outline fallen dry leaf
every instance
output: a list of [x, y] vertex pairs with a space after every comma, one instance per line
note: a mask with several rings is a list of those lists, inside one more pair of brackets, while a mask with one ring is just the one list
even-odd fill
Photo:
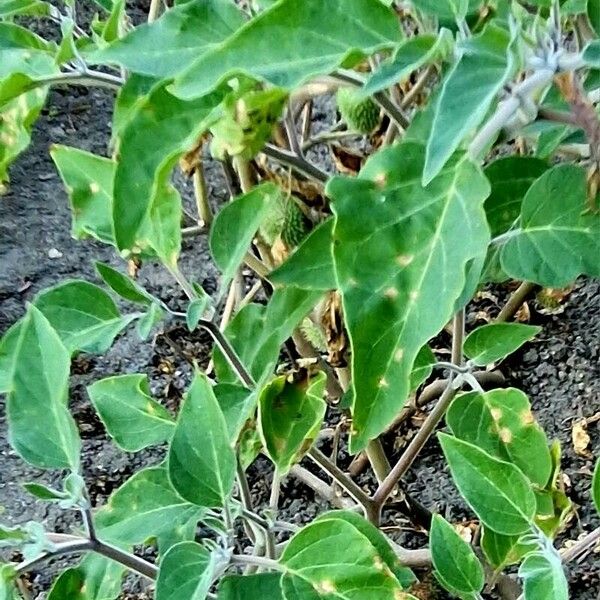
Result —
[[536, 295], [536, 310], [540, 313], [546, 315], [552, 315], [564, 313], [566, 301], [574, 289], [574, 286], [569, 286], [564, 288], [545, 288], [539, 291]]
[[590, 442], [590, 437], [587, 432], [588, 423], [586, 418], [580, 418], [573, 422], [572, 429], [572, 441], [575, 452], [579, 455], [586, 458], [591, 458], [591, 453], [588, 449]]

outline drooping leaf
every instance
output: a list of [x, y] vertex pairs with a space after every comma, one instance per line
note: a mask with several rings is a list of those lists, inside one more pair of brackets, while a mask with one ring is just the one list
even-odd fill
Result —
[[479, 594], [485, 583], [485, 577], [482, 565], [468, 543], [464, 541], [451, 525], [439, 515], [434, 515], [430, 532], [430, 544], [432, 555], [432, 561], [437, 575], [449, 591], [457, 591], [464, 594]]
[[160, 194], [173, 203], [173, 192], [168, 183], [170, 173], [179, 156], [196, 143], [198, 138], [208, 127], [211, 121], [210, 115], [224, 96], [218, 91], [192, 102], [185, 102], [172, 96], [162, 85], [154, 88], [143, 100], [136, 103], [134, 112], [122, 127], [119, 137], [119, 153], [114, 182], [113, 217], [116, 243], [119, 249], [131, 249], [141, 244], [147, 244], [148, 240], [139, 240], [140, 230], [149, 216], [156, 199]]
[[246, 421], [250, 418], [257, 403], [257, 393], [239, 385], [224, 383], [219, 383], [213, 389], [218, 402], [226, 422], [229, 438], [232, 443], [236, 443], [243, 428]]
[[569, 600], [568, 584], [559, 555], [554, 553], [535, 552], [528, 555], [519, 568], [519, 575], [523, 580], [525, 600]]
[[109, 244], [114, 244], [114, 237], [112, 229], [112, 193], [115, 165], [114, 161], [78, 149], [65, 146], [56, 145], [51, 148], [50, 154], [56, 165], [67, 192], [70, 201], [72, 214], [72, 234], [77, 240], [90, 236]]
[[600, 514], [600, 457], [596, 464], [592, 481], [592, 498], [597, 510]]
[[282, 265], [269, 273], [269, 279], [273, 284], [292, 285], [302, 289], [327, 291], [336, 288], [335, 273], [331, 251], [333, 239], [333, 233], [334, 219], [329, 218], [318, 226], [304, 239], [300, 245]]
[[529, 481], [516, 466], [495, 458], [472, 444], [439, 432], [438, 437], [456, 485], [464, 498], [484, 524], [498, 533], [513, 535], [524, 533], [531, 528], [536, 507], [536, 501]]
[[417, 389], [431, 374], [433, 370], [433, 366], [436, 362], [435, 356], [428, 345], [424, 345], [419, 351], [415, 359], [410, 377], [410, 389], [411, 393], [417, 390]]
[[[507, 31], [493, 23], [488, 25], [482, 33], [463, 42], [461, 46], [463, 54], [445, 80], [436, 106], [436, 110], [427, 146], [426, 160], [423, 172], [423, 181], [426, 185], [437, 175], [462, 142], [483, 120], [491, 104], [514, 68], [511, 56], [511, 37]], [[469, 90], [469, 94], [464, 94], [464, 90]]]
[[203, 512], [201, 508], [186, 501], [179, 496], [170, 483], [166, 468], [162, 467], [149, 467], [135, 474], [111, 495], [107, 502], [96, 515], [96, 524], [102, 536], [113, 543], [129, 545], [141, 544], [153, 539], [157, 540], [160, 552], [163, 553], [174, 544], [182, 541], [194, 539], [196, 525]]
[[464, 353], [475, 365], [484, 366], [500, 360], [513, 353], [525, 343], [530, 340], [541, 331], [541, 327], [525, 325], [518, 323], [491, 323], [474, 329], [466, 338], [463, 347]]
[[542, 175], [548, 168], [547, 162], [531, 156], [507, 156], [498, 159], [488, 165], [483, 171], [491, 184], [491, 193], [485, 203], [485, 209], [492, 236], [496, 236], [507, 231], [515, 222], [521, 211], [521, 203], [527, 191], [536, 179]]
[[228, 285], [242, 261], [264, 217], [272, 208], [280, 193], [276, 185], [268, 183], [254, 187], [251, 191], [236, 198], [219, 212], [213, 222], [209, 241], [212, 254], [216, 264], [222, 271], [221, 289], [223, 289]]
[[10, 390], [12, 383], [12, 375], [15, 353], [20, 334], [20, 322], [16, 322], [8, 329], [0, 339], [0, 393], [6, 393]]
[[20, 335], [15, 352], [15, 361], [7, 407], [10, 443], [17, 453], [26, 461], [41, 468], [70, 469], [77, 472], [79, 465], [80, 441], [76, 425], [67, 408], [70, 355], [50, 323], [36, 307], [30, 305], [20, 327]]
[[228, 80], [237, 74], [245, 73], [255, 78], [283, 88], [291, 89], [317, 75], [329, 73], [340, 65], [352, 65], [366, 55], [385, 48], [391, 47], [402, 38], [395, 14], [378, 0], [355, 0], [350, 3], [340, 0], [331, 0], [324, 4], [321, 0], [281, 0], [246, 24], [221, 44], [201, 56], [174, 81], [173, 93], [182, 98], [196, 98], [208, 93], [220, 83]]
[[195, 0], [174, 6], [153, 23], [139, 25], [127, 35], [88, 57], [91, 62], [118, 64], [132, 72], [163, 79], [172, 77], [186, 68], [203, 54], [216, 46], [237, 30], [244, 22], [243, 13], [232, 3], [227, 0]]
[[559, 165], [547, 171], [533, 183], [523, 200], [519, 228], [507, 233], [501, 251], [502, 268], [513, 278], [535, 282], [548, 287], [563, 287], [580, 275], [600, 276], [600, 214], [589, 209], [587, 197], [586, 176], [584, 169], [574, 165]]
[[[267, 305], [249, 304], [238, 312], [225, 331], [226, 336], [234, 347], [243, 363], [256, 381], [260, 384], [272, 373], [279, 355], [280, 346], [290, 337], [297, 326], [306, 315], [316, 304], [321, 294], [317, 291], [303, 290], [293, 287], [276, 289]], [[220, 382], [227, 383], [237, 383], [238, 379], [219, 350], [215, 350], [214, 356], [216, 373]]]
[[8, 527], [0, 524], [0, 547], [7, 547], [20, 545], [28, 539], [28, 533], [20, 527]]
[[155, 596], [156, 600], [205, 600], [212, 583], [213, 558], [208, 550], [196, 542], [190, 541], [174, 545], [165, 555], [160, 564]]
[[403, 588], [407, 589], [416, 581], [416, 577], [412, 571], [401, 563], [385, 535], [377, 528], [361, 516], [355, 512], [349, 511], [338, 510], [325, 513], [318, 517], [317, 521], [340, 519], [349, 523], [355, 527], [358, 531], [366, 537], [376, 550], [381, 558], [400, 583]]
[[449, 30], [443, 28], [437, 35], [431, 34], [423, 34], [408, 39], [399, 46], [393, 57], [383, 62], [378, 68], [367, 80], [361, 89], [361, 93], [367, 96], [383, 90], [408, 78], [412, 72], [426, 65], [445, 59], [453, 49], [453, 37]]
[[280, 584], [281, 578], [281, 574], [277, 573], [263, 573], [259, 574], [245, 576], [233, 575], [228, 575], [221, 580], [218, 591], [218, 600], [284, 600]]
[[145, 305], [150, 305], [153, 301], [152, 297], [130, 277], [120, 272], [109, 265], [99, 262], [95, 263], [96, 270], [108, 286], [121, 297], [129, 301]]
[[[369, 440], [382, 432], [401, 408], [410, 393], [410, 376], [415, 359], [420, 350], [449, 320], [466, 285], [465, 270], [472, 260], [485, 256], [489, 235], [482, 204], [489, 191], [487, 182], [476, 167], [463, 157], [452, 160], [436, 179], [423, 189], [421, 179], [425, 150], [416, 143], [403, 143], [374, 154], [356, 179], [333, 178], [327, 188], [336, 217], [333, 252], [338, 286], [342, 293], [346, 323], [352, 343], [353, 421], [352, 452], [361, 449]], [[459, 234], [463, 243], [454, 243]], [[442, 286], [445, 291], [443, 295], [438, 294]]]
[[124, 451], [135, 452], [147, 447], [168, 441], [172, 436], [175, 424], [169, 412], [151, 397], [147, 376], [142, 374], [128, 374], [101, 379], [87, 387], [88, 394], [109, 434]]
[[326, 409], [326, 405], [322, 398], [324, 392], [326, 377], [321, 371], [315, 380], [297, 383], [288, 381], [286, 376], [277, 377], [262, 389], [258, 400], [259, 429], [267, 453], [276, 466], [279, 473], [285, 475], [293, 465], [301, 459], [303, 455], [312, 445], [323, 421]]
[[171, 441], [168, 458], [169, 477], [174, 487], [183, 498], [196, 505], [213, 508], [223, 507], [232, 489], [236, 467], [235, 453], [229, 440], [226, 423], [209, 381], [203, 374], [197, 374], [185, 398], [179, 414], [174, 435]]
[[193, 331], [197, 328], [198, 324], [203, 317], [211, 301], [210, 297], [202, 290], [200, 297], [193, 300], [188, 304], [186, 311], [186, 324], [189, 330]]
[[515, 388], [492, 390], [484, 393], [472, 392], [460, 395], [454, 400], [447, 413], [446, 420], [454, 435], [458, 438], [476, 445], [491, 455], [514, 464], [533, 482], [543, 489], [548, 484], [552, 469], [552, 461], [546, 435], [533, 416], [528, 398], [523, 392]]
[[294, 535], [286, 547], [280, 560], [285, 569], [281, 582], [284, 598], [288, 600], [315, 600], [322, 597], [336, 598], [348, 600], [363, 600], [368, 594], [369, 600], [394, 600], [398, 598], [415, 599], [403, 593], [400, 584], [379, 555], [377, 550], [363, 534], [349, 522], [339, 519], [326, 519], [313, 522]]
[[57, 332], [68, 350], [73, 353], [78, 350], [95, 353], [105, 352], [112, 344], [115, 338], [133, 319], [135, 315], [122, 316], [111, 297], [101, 288], [84, 280], [70, 280], [43, 291], [35, 297], [34, 304], [44, 315]]
[[38, 499], [48, 501], [56, 501], [65, 499], [68, 496], [66, 492], [57, 490], [43, 484], [32, 482], [30, 483], [24, 483], [23, 488]]
[[136, 325], [136, 331], [141, 339], [143, 341], [147, 340], [152, 330], [164, 317], [164, 311], [158, 303], [154, 302], [149, 307], [147, 311], [142, 315], [140, 317]]

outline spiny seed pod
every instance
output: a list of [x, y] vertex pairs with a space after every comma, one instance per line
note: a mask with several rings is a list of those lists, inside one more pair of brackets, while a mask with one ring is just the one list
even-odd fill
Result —
[[304, 338], [316, 349], [324, 353], [327, 349], [327, 342], [323, 332], [318, 325], [317, 325], [309, 318], [305, 318], [300, 325], [300, 329]]
[[273, 202], [272, 208], [266, 215], [259, 228], [259, 232], [265, 242], [271, 246], [273, 245], [282, 232], [285, 220], [287, 200], [283, 194], [279, 194], [275, 202]]
[[281, 233], [281, 239], [289, 248], [293, 248], [299, 245], [307, 234], [308, 230], [306, 219], [303, 212], [292, 198], [289, 198], [286, 204], [284, 221]]
[[380, 124], [380, 111], [378, 106], [370, 97], [362, 98], [359, 93], [349, 88], [343, 87], [338, 90], [336, 97], [337, 105], [341, 116], [351, 130], [366, 134], [370, 133]]

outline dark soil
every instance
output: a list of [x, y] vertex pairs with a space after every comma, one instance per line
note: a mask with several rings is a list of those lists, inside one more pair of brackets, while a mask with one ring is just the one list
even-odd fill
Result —
[[[22, 315], [26, 304], [38, 291], [70, 277], [96, 280], [92, 261], [101, 260], [119, 265], [112, 249], [93, 242], [75, 242], [70, 236], [70, 217], [67, 199], [47, 151], [52, 143], [71, 145], [105, 155], [111, 118], [111, 96], [105, 92], [79, 90], [53, 91], [43, 115], [35, 127], [32, 146], [14, 165], [9, 193], [0, 200], [0, 334]], [[550, 437], [560, 439], [563, 449], [563, 468], [570, 481], [569, 494], [579, 509], [563, 539], [574, 539], [600, 525], [600, 518], [593, 510], [589, 496], [593, 460], [575, 454], [571, 440], [572, 420], [600, 412], [600, 284], [581, 280], [568, 300], [564, 314], [547, 317], [533, 311], [533, 320], [544, 327], [536, 341], [502, 367], [510, 382], [530, 394], [535, 413]], [[206, 364], [209, 348], [208, 339], [167, 322], [149, 343], [141, 343], [134, 332], [123, 333], [105, 356], [81, 356], [73, 363], [72, 406], [84, 442], [83, 465], [94, 503], [101, 504], [114, 489], [144, 466], [161, 461], [162, 449], [136, 454], [123, 454], [109, 442], [86, 397], [85, 386], [100, 378], [114, 374], [140, 372], [149, 374], [153, 394], [174, 411], [191, 376], [191, 358]], [[25, 465], [8, 446], [4, 414], [0, 423], [0, 499], [3, 523], [14, 524], [43, 519], [48, 529], [64, 532], [79, 524], [77, 516], [29, 498], [20, 487], [20, 483], [33, 480], [59, 484], [60, 474], [48, 474]], [[435, 441], [430, 442], [406, 477], [407, 491], [431, 510], [439, 511], [454, 522], [472, 518], [454, 487]], [[303, 485], [291, 479], [283, 483], [282, 518], [297, 523], [307, 522], [327, 507]], [[571, 597], [575, 600], [598, 600], [600, 596], [600, 557], [591, 553], [584, 561], [569, 566]], [[216, 288], [216, 274], [211, 264], [204, 238], [186, 242], [181, 267], [189, 278], [203, 284], [209, 293]], [[148, 264], [140, 272], [140, 283], [174, 307], [184, 303], [182, 295], [166, 273]], [[397, 515], [386, 515], [398, 541], [412, 548], [426, 545], [426, 536]], [[265, 461], [259, 461], [250, 471], [255, 499], [261, 502], [267, 501], [270, 470]], [[207, 176], [212, 201], [217, 205], [228, 196], [219, 166], [212, 164]], [[139, 582], [131, 581], [123, 598], [141, 600], [150, 597]], [[36, 599], [46, 597], [37, 590], [49, 588], [50, 577], [42, 571], [32, 576]], [[589, 427], [591, 454], [600, 453], [600, 435], [597, 422]], [[190, 190], [187, 182], [180, 180], [180, 188]], [[473, 310], [471, 322], [478, 318]]]

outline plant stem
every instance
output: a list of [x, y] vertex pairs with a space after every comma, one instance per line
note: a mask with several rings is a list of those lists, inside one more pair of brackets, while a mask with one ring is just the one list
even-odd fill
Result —
[[511, 296], [505, 305], [501, 310], [495, 322], [505, 322], [511, 319], [516, 313], [530, 294], [538, 287], [537, 284], [529, 282], [522, 282], [515, 292]]
[[57, 556], [66, 555], [94, 550], [94, 542], [83, 538], [76, 538], [75, 540], [56, 544], [55, 548], [27, 561], [23, 561], [15, 567], [16, 573], [23, 573], [31, 570], [50, 559]]
[[294, 465], [290, 471], [291, 474], [309, 487], [320, 496], [337, 508], [346, 509], [350, 509], [357, 506], [348, 499], [335, 493], [333, 488], [321, 479], [306, 469], [298, 465]]
[[272, 144], [266, 144], [262, 150], [265, 155], [280, 163], [290, 167], [296, 171], [310, 179], [322, 184], [326, 183], [330, 176], [326, 172], [299, 156], [290, 151], [282, 149]]
[[583, 554], [593, 549], [596, 545], [600, 544], [600, 527], [594, 530], [583, 538], [575, 543], [574, 545], [561, 551], [562, 562], [565, 564], [576, 559]]
[[381, 484], [389, 474], [391, 470], [391, 466], [385, 453], [380, 438], [373, 439], [375, 440], [370, 440], [365, 450], [366, 454], [376, 476], [378, 484]]
[[275, 518], [277, 514], [278, 510], [280, 496], [281, 482], [281, 477], [277, 469], [275, 469], [271, 486], [271, 490], [269, 502], [269, 506], [273, 514], [273, 518]]
[[249, 161], [238, 156], [234, 156], [233, 159], [233, 165], [238, 176], [242, 192], [245, 194], [249, 192], [256, 184], [256, 175]]
[[[372, 499], [375, 505], [381, 509], [397, 483], [402, 478], [424, 446], [445, 414], [447, 409], [457, 392], [453, 385], [453, 377], [450, 377], [444, 392], [435, 406], [390, 473], [379, 487]], [[462, 361], [462, 347], [464, 336], [464, 308], [455, 315], [453, 327], [452, 362], [459, 365]]]
[[156, 20], [159, 15], [160, 5], [160, 0], [151, 0], [147, 18], [147, 23], [152, 23]]
[[302, 147], [305, 152], [307, 150], [315, 145], [348, 138], [357, 138], [361, 137], [361, 134], [351, 131], [329, 131], [315, 135], [314, 137], [310, 138], [304, 143]]
[[231, 555], [231, 564], [244, 565], [249, 565], [261, 568], [283, 572], [286, 571], [285, 567], [273, 559], [259, 556], [241, 555]]
[[118, 90], [124, 83], [124, 79], [113, 75], [93, 70], [88, 69], [85, 71], [78, 71], [66, 73], [61, 73], [56, 75], [40, 78], [25, 87], [25, 92], [44, 85], [56, 85], [71, 84], [75, 85], [105, 87]]
[[205, 228], [208, 228], [212, 222], [213, 218], [212, 210], [209, 203], [206, 182], [204, 172], [203, 162], [201, 160], [195, 169], [194, 169], [192, 177], [194, 190], [194, 194], [198, 216], [198, 226]]
[[185, 293], [189, 300], [193, 300], [197, 298], [197, 294], [193, 287], [181, 271], [177, 265], [170, 266], [165, 264], [167, 269]]

